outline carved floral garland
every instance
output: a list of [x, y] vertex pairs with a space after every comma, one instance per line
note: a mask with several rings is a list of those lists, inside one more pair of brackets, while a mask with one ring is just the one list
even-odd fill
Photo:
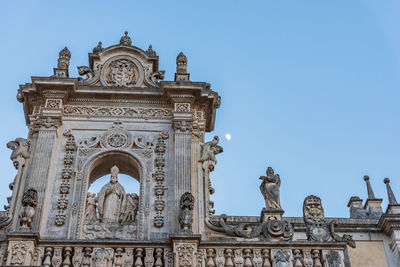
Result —
[[156, 181], [155, 192], [156, 197], [155, 204], [155, 208], [156, 214], [154, 218], [154, 226], [161, 228], [164, 224], [164, 216], [162, 215], [165, 205], [163, 198], [164, 197], [164, 193], [166, 189], [164, 185], [165, 175], [165, 171], [164, 169], [165, 165], [165, 161], [166, 145], [165, 140], [169, 139], [169, 134], [166, 132], [160, 132], [155, 149], [156, 154], [155, 163], [156, 172], [155, 170], [154, 176]]
[[70, 128], [62, 134], [67, 137], [67, 141], [65, 147], [66, 152], [64, 156], [64, 167], [62, 173], [62, 182], [60, 186], [60, 197], [57, 203], [58, 214], [56, 215], [55, 222], [56, 226], [61, 226], [65, 224], [66, 216], [65, 211], [68, 206], [68, 199], [67, 197], [69, 193], [70, 189], [70, 180], [72, 177], [73, 173], [74, 155], [76, 148], [75, 138], [72, 134]]

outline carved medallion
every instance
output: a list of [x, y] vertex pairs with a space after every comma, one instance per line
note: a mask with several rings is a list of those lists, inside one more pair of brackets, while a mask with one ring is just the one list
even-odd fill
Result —
[[135, 75], [134, 71], [135, 65], [131, 61], [124, 59], [120, 59], [122, 60], [118, 60], [111, 63], [110, 66], [107, 76], [107, 82], [111, 85], [115, 85], [121, 87], [128, 87], [129, 85], [133, 85], [135, 81]]
[[115, 122], [111, 129], [110, 129], [105, 133], [101, 136], [100, 142], [101, 146], [105, 148], [117, 148], [119, 149], [128, 147], [132, 145], [132, 137], [128, 131], [123, 127], [121, 123], [117, 121], [118, 122]]
[[134, 87], [141, 83], [143, 79], [141, 73], [143, 68], [139, 61], [131, 57], [126, 56], [126, 57], [119, 56], [109, 59], [104, 65], [101, 71], [101, 75], [100, 79], [102, 84], [105, 86], [128, 87]]
[[107, 143], [112, 147], [117, 148], [124, 146], [127, 142], [127, 137], [124, 135], [120, 133], [114, 133], [110, 135], [109, 135], [107, 139]]

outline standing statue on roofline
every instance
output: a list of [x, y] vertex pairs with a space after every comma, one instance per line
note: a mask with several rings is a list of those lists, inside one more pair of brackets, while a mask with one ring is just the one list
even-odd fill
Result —
[[270, 167], [268, 167], [266, 172], [267, 176], [261, 176], [260, 179], [262, 180], [262, 184], [260, 186], [260, 190], [265, 200], [266, 208], [269, 209], [281, 209], [280, 198], [280, 188], [281, 182], [279, 174], [274, 174], [274, 170]]

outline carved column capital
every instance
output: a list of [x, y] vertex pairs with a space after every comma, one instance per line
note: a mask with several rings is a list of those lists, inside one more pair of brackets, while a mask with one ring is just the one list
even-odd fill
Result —
[[176, 133], [191, 133], [193, 128], [193, 123], [190, 121], [182, 120], [178, 120], [180, 121], [173, 121], [173, 127]]

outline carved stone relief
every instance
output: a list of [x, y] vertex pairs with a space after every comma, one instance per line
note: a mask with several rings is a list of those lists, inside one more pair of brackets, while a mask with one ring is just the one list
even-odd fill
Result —
[[32, 257], [33, 259], [34, 249], [34, 242], [32, 241], [10, 241], [9, 243], [8, 254], [7, 265], [26, 266], [27, 266], [31, 265]]
[[72, 130], [67, 129], [63, 134], [67, 139], [65, 146], [64, 165], [62, 172], [62, 182], [60, 186], [60, 197], [57, 203], [57, 208], [58, 212], [55, 218], [55, 224], [58, 226], [64, 226], [66, 219], [66, 211], [68, 207], [68, 197], [70, 190], [71, 184], [70, 180], [72, 179], [73, 173], [73, 168], [75, 156], [76, 147], [75, 138], [71, 131]]
[[154, 176], [156, 181], [155, 190], [156, 199], [155, 202], [155, 208], [156, 214], [154, 218], [154, 225], [157, 227], [162, 227], [164, 224], [164, 218], [163, 213], [165, 206], [164, 195], [166, 189], [164, 185], [165, 177], [165, 161], [166, 145], [166, 141], [169, 137], [169, 134], [166, 132], [160, 132], [157, 143], [155, 149], [156, 155], [154, 163], [155, 171]]
[[175, 243], [174, 246], [174, 251], [175, 255], [174, 260], [174, 266], [179, 267], [185, 267], [196, 266], [197, 264], [197, 245], [193, 243]]
[[179, 223], [180, 225], [180, 233], [185, 234], [191, 234], [192, 232], [192, 228], [191, 230], [193, 219], [193, 212], [192, 212], [194, 205], [194, 198], [192, 194], [188, 192], [186, 192], [181, 196], [180, 201]]
[[352, 238], [352, 236], [347, 234], [340, 236], [335, 233], [334, 229], [335, 221], [328, 222], [324, 216], [324, 212], [320, 198], [311, 194], [310, 196], [306, 197], [303, 204], [303, 216], [305, 224], [307, 228], [306, 234], [309, 241], [324, 242], [331, 241], [342, 242], [346, 242], [350, 246], [354, 248], [355, 247], [355, 243]]
[[30, 229], [32, 226], [33, 217], [34, 217], [38, 199], [36, 190], [32, 188], [31, 188], [24, 192], [24, 193], [21, 200], [22, 204], [21, 210], [19, 215], [21, 228], [26, 228]]
[[172, 118], [172, 110], [168, 108], [144, 108], [122, 107], [96, 106], [83, 106], [65, 105], [64, 108], [64, 113], [67, 117], [68, 115], [75, 116], [86, 116], [109, 117], [117, 117], [140, 118]]
[[62, 100], [60, 99], [46, 99], [45, 107], [47, 108], [58, 109], [62, 107]]

